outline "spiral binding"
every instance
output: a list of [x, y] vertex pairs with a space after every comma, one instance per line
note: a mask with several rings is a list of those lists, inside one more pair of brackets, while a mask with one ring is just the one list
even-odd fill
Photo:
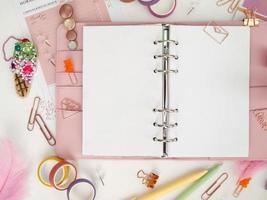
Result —
[[169, 63], [169, 59], [179, 59], [178, 55], [169, 54], [170, 43], [177, 45], [179, 44], [179, 42], [174, 40], [170, 40], [170, 29], [169, 25], [164, 24], [162, 25], [163, 29], [163, 33], [162, 40], [158, 40], [154, 41], [155, 46], [156, 44], [162, 44], [162, 51], [163, 53], [158, 55], [154, 55], [154, 59], [156, 59], [160, 58], [163, 60], [162, 69], [156, 69], [155, 68], [154, 73], [162, 73], [162, 79], [163, 97], [162, 108], [154, 108], [153, 110], [154, 112], [158, 112], [162, 114], [162, 123], [155, 122], [154, 121], [153, 126], [157, 127], [162, 128], [163, 134], [162, 138], [153, 137], [153, 141], [164, 143], [163, 144], [163, 153], [162, 157], [168, 157], [167, 146], [168, 143], [174, 142], [178, 141], [178, 138], [168, 138], [168, 129], [177, 127], [179, 123], [169, 123], [169, 114], [178, 112], [178, 109], [173, 109], [169, 108], [169, 74], [172, 73], [178, 73], [178, 69], [170, 69]]

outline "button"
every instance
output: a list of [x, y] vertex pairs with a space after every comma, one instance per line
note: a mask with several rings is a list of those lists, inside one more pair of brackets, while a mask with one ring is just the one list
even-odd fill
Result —
[[71, 5], [69, 4], [66, 4], [62, 5], [59, 11], [60, 16], [65, 19], [70, 18], [73, 14], [73, 9]]
[[69, 18], [64, 21], [64, 26], [65, 26], [67, 30], [73, 30], [75, 28], [76, 24], [75, 20], [73, 18]]

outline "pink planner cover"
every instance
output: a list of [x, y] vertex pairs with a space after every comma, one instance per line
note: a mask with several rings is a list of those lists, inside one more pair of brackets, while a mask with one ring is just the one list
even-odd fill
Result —
[[[67, 46], [67, 42], [64, 36], [66, 32], [63, 26], [59, 26], [57, 32], [57, 51], [56, 74], [56, 94], [57, 114], [56, 118], [57, 122], [57, 136], [56, 134], [57, 143], [56, 150], [58, 155], [65, 158], [95, 158], [82, 155], [82, 48], [82, 29], [84, 25], [91, 25], [87, 23], [77, 23], [78, 37], [78, 49], [75, 51], [68, 51]], [[267, 136], [267, 108], [267, 94], [267, 40], [265, 39], [267, 31], [267, 22], [262, 22], [259, 27], [251, 28], [251, 55], [250, 78], [250, 144], [249, 157], [243, 159], [267, 159], [267, 150], [266, 146]], [[75, 66], [75, 75], [77, 80], [74, 85], [69, 76], [74, 74], [68, 74], [64, 72], [64, 66], [63, 61], [67, 58], [71, 58]], [[222, 25], [242, 25], [241, 22], [227, 22], [218, 24]], [[191, 25], [202, 25], [207, 23], [178, 23], [176, 24]], [[115, 157], [118, 158], [126, 158], [137, 159], [137, 157]], [[142, 159], [151, 159], [154, 157], [142, 157]], [[239, 158], [231, 158], [235, 160]]]
[[[57, 52], [56, 45], [57, 41], [56, 36], [56, 31], [58, 26], [63, 23], [63, 19], [62, 19], [59, 14], [60, 5], [33, 15], [27, 17], [26, 20], [28, 27], [32, 37], [40, 52], [39, 59], [45, 79], [48, 85], [55, 84], [55, 70], [56, 50]], [[109, 22], [110, 18], [104, 0], [90, 1], [92, 0], [76, 0], [69, 3], [73, 6], [74, 13], [73, 17], [76, 21], [91, 22]]]

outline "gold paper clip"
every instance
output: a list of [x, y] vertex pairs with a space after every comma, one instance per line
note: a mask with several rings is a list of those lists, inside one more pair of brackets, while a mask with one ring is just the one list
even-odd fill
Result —
[[36, 114], [36, 121], [39, 126], [41, 131], [46, 139], [49, 145], [52, 146], [56, 145], [56, 141], [54, 137], [50, 131], [46, 124], [41, 116], [42, 115]]
[[30, 114], [28, 121], [27, 128], [30, 132], [31, 131], [34, 129], [35, 119], [36, 121], [36, 115], [40, 104], [41, 98], [38, 96], [34, 98], [33, 106], [32, 106]]
[[260, 21], [257, 17], [256, 19], [255, 10], [250, 9], [246, 9], [244, 10], [243, 11], [246, 16], [243, 21], [244, 21], [244, 26], [255, 27], [255, 26], [259, 26], [260, 22]]
[[202, 194], [201, 199], [204, 200], [208, 200], [221, 186], [228, 178], [230, 176], [226, 173], [222, 173], [210, 187]]

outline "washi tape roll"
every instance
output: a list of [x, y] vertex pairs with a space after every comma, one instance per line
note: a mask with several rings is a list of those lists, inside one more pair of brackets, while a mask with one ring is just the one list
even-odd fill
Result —
[[120, 0], [121, 2], [128, 3], [135, 1], [136, 0]]
[[68, 200], [71, 200], [71, 192], [77, 185], [85, 183], [85, 184], [89, 184], [89, 185], [91, 189], [92, 190], [90, 190], [88, 195], [90, 195], [85, 199], [88, 200], [94, 200], [96, 196], [96, 189], [92, 182], [91, 182], [87, 179], [78, 179], [76, 180], [70, 184], [68, 188], [67, 189], [67, 196]]
[[[71, 184], [71, 183], [75, 181], [77, 177], [77, 171], [76, 167], [72, 164], [64, 160], [63, 160], [59, 162], [53, 167], [53, 168], [50, 173], [49, 177], [49, 181], [52, 186], [56, 189], [62, 191], [68, 189], [68, 188]], [[68, 169], [68, 175], [64, 180], [63, 182], [59, 183], [58, 184], [57, 178], [63, 169], [67, 167]]]
[[151, 5], [148, 6], [148, 8], [151, 14], [156, 17], [160, 18], [164, 18], [169, 16], [173, 13], [176, 8], [177, 2], [177, 0], [169, 0], [168, 2], [165, 0], [163, 1], [159, 1], [158, 3]]
[[[54, 166], [61, 161], [63, 161], [63, 159], [55, 156], [51, 157], [50, 157], [44, 160], [39, 164], [37, 172], [37, 176], [40, 182], [44, 185], [48, 187], [52, 187], [49, 180], [49, 175]], [[63, 167], [58, 175], [55, 180], [56, 184], [59, 185], [61, 184], [67, 179], [69, 170], [68, 167]], [[45, 177], [45, 175], [46, 173], [47, 177]], [[44, 171], [46, 171], [44, 175]]]
[[[138, 0], [142, 5], [146, 6], [153, 5], [159, 2], [159, 0]], [[165, 0], [164, 1], [165, 3]]]

